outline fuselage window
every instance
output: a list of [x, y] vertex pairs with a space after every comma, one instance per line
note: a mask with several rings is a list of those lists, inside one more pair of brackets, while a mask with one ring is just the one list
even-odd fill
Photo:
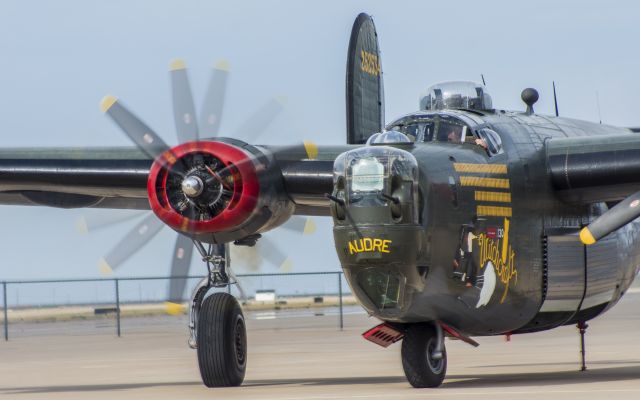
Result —
[[491, 156], [503, 153], [502, 143], [499, 135], [494, 131], [488, 128], [478, 129], [478, 138], [475, 143], [486, 149], [487, 153]]

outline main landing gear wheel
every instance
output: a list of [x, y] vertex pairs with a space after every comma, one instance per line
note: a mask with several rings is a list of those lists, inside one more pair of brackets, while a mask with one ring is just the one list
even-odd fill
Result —
[[416, 388], [432, 388], [440, 386], [444, 379], [446, 373], [447, 361], [446, 351], [442, 342], [441, 357], [437, 356], [438, 342], [439, 338], [433, 325], [429, 324], [413, 324], [406, 330], [402, 345], [401, 353], [404, 372], [407, 379], [412, 386]]
[[241, 385], [245, 376], [247, 357], [247, 344], [245, 322], [240, 305], [234, 297], [226, 293], [214, 293], [203, 301], [199, 312], [197, 328], [197, 351], [199, 367], [203, 383], [208, 387], [228, 387]]

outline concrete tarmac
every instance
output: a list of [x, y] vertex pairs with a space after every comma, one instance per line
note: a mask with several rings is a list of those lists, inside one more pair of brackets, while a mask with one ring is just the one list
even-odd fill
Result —
[[497, 399], [640, 399], [640, 294], [630, 293], [611, 311], [591, 322], [587, 335], [588, 372], [579, 372], [579, 337], [576, 327], [565, 327], [543, 333], [515, 336], [508, 342], [502, 337], [476, 338], [482, 344], [476, 349], [458, 341], [447, 341], [449, 375], [440, 389], [413, 390], [405, 381], [400, 360], [400, 343], [384, 349], [362, 339], [359, 334], [377, 322], [351, 308], [345, 318], [345, 331], [338, 330], [336, 315], [315, 316], [318, 311], [287, 313], [252, 313], [248, 315], [249, 365], [244, 386], [237, 388], [207, 389], [200, 381], [195, 352], [186, 347], [186, 320], [164, 317], [151, 319], [133, 318], [123, 320], [123, 337], [116, 338], [112, 323], [91, 321], [44, 324], [28, 324], [12, 326], [10, 342], [0, 342], [0, 398], [5, 399], [283, 399], [409, 399], [413, 398], [448, 399], [462, 398]]

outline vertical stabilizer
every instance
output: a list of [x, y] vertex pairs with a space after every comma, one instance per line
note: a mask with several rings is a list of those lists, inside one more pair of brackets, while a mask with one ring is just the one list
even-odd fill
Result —
[[384, 95], [382, 71], [378, 39], [372, 17], [362, 12], [356, 19], [353, 26], [349, 46], [347, 60], [346, 88], [347, 126], [347, 144], [363, 144], [374, 133], [382, 131], [384, 124]]

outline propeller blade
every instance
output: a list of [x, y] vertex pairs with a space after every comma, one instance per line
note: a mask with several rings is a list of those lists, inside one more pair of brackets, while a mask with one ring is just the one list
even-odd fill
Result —
[[203, 137], [218, 137], [219, 131], [224, 106], [226, 90], [229, 72], [229, 64], [224, 60], [220, 60], [214, 67], [212, 71], [210, 81], [208, 86], [200, 116], [200, 129]]
[[258, 241], [260, 248], [260, 253], [265, 260], [273, 265], [277, 266], [282, 272], [290, 272], [293, 268], [293, 261], [282, 252], [279, 248], [277, 244], [265, 236], [264, 236]]
[[171, 61], [170, 68], [170, 77], [171, 81], [174, 119], [179, 143], [189, 142], [198, 140], [199, 138], [195, 107], [192, 93], [185, 62], [179, 59]]
[[151, 158], [155, 159], [160, 154], [169, 149], [169, 147], [156, 133], [124, 106], [113, 96], [105, 96], [100, 103], [101, 110], [112, 118], [112, 119], [131, 140], [145, 153]]
[[586, 245], [592, 244], [640, 216], [640, 192], [636, 192], [619, 203], [596, 219], [580, 231], [580, 239]]
[[[315, 160], [318, 156], [318, 146], [314, 143], [310, 141], [305, 141], [302, 143], [272, 149], [272, 154], [277, 160], [278, 155], [287, 154], [294, 157], [300, 157], [309, 160]], [[256, 156], [250, 156], [241, 162], [221, 169], [216, 171], [218, 175], [224, 177], [228, 174], [232, 174], [237, 166], [247, 163], [253, 163], [258, 162]]]
[[[184, 277], [188, 276], [192, 258], [194, 246], [193, 241], [190, 237], [178, 233], [175, 244], [170, 275], [168, 299], [167, 302], [179, 305], [184, 302], [184, 294], [187, 281]], [[175, 308], [171, 304], [167, 304], [167, 309], [171, 314]]]
[[251, 143], [265, 131], [271, 123], [284, 108], [285, 98], [272, 98], [249, 117], [236, 131], [235, 137], [243, 137], [246, 142]]
[[105, 257], [100, 260], [99, 265], [100, 271], [104, 274], [110, 274], [115, 270], [131, 256], [141, 249], [145, 245], [165, 226], [153, 213], [151, 213], [140, 222], [128, 233], [117, 244]]
[[103, 212], [84, 215], [78, 218], [76, 222], [76, 229], [82, 234], [87, 234], [91, 232], [112, 226], [122, 222], [129, 221], [142, 217], [142, 215], [147, 215], [148, 211], [128, 210], [112, 210], [108, 213]]
[[303, 234], [305, 235], [312, 234], [316, 231], [317, 227], [313, 219], [309, 217], [293, 216], [285, 223], [281, 227], [287, 230]]
[[258, 271], [260, 268], [261, 258], [256, 246], [251, 247], [247, 246], [233, 245], [235, 246], [230, 247], [230, 252], [235, 264], [240, 264], [247, 268], [250, 271]]

